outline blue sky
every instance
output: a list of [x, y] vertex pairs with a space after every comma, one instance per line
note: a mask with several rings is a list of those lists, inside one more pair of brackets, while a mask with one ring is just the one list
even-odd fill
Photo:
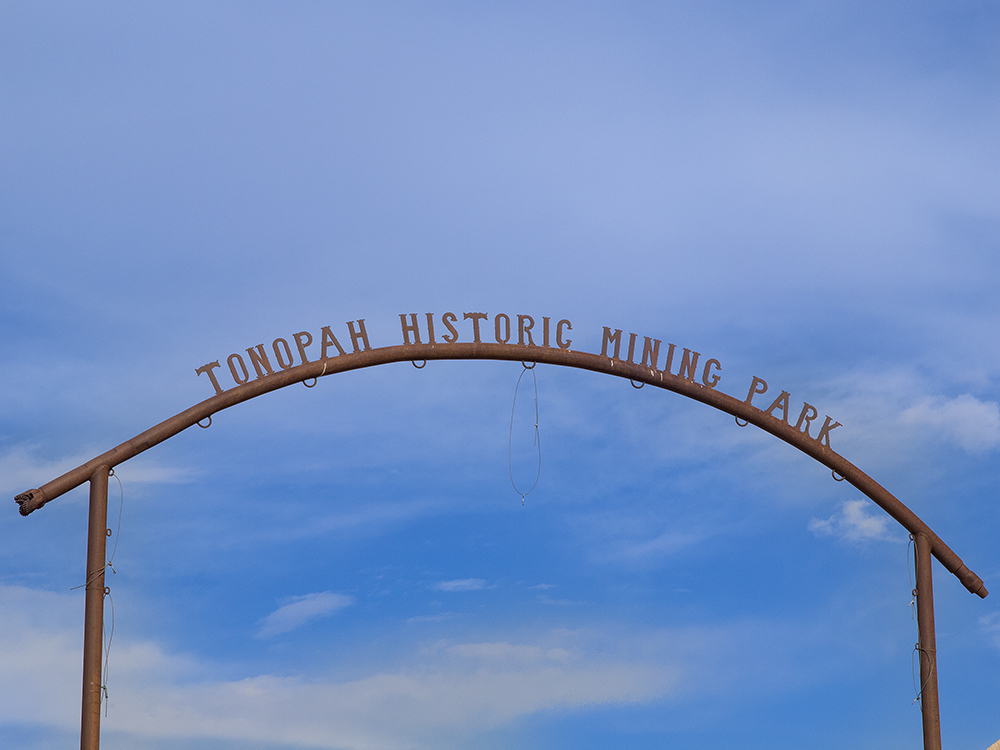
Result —
[[[656, 337], [719, 359], [722, 391], [743, 398], [754, 374], [841, 422], [832, 445], [911, 507], [997, 592], [1000, 402], [1000, 11], [987, 2], [109, 4], [3, 3], [0, 27], [0, 488], [8, 497], [41, 484], [212, 394], [196, 367], [275, 338], [364, 318], [374, 347], [400, 344], [399, 314], [479, 311], [572, 320], [574, 349], [599, 352], [603, 325]], [[119, 467], [111, 485], [111, 518], [124, 508], [110, 585], [115, 609], [102, 747], [153, 750], [336, 748], [919, 748], [907, 536], [875, 505], [782, 442], [682, 397], [591, 373], [537, 366], [541, 476], [523, 505], [508, 476], [508, 438], [518, 363], [433, 362], [420, 371], [404, 363], [330, 377], [247, 402]], [[12, 747], [47, 750], [76, 742], [79, 720], [84, 574], [87, 489], [80, 488], [23, 519], [12, 502], [0, 519], [0, 730]], [[944, 746], [983, 749], [1000, 737], [1000, 604], [975, 597], [934, 565]], [[529, 485], [535, 470], [527, 381], [522, 381], [512, 451], [515, 480]]]

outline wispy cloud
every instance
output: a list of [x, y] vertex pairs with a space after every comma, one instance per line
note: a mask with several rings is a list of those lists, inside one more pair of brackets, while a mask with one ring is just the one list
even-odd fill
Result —
[[993, 643], [1000, 649], [1000, 613], [996, 612], [980, 618], [979, 623], [983, 631], [988, 634]]
[[698, 544], [708, 538], [710, 534], [698, 531], [668, 530], [654, 538], [634, 544], [623, 550], [622, 557], [635, 560], [665, 557], [687, 548]]
[[529, 645], [513, 644], [506, 642], [490, 643], [457, 644], [447, 647], [447, 653], [461, 657], [477, 659], [494, 662], [498, 661], [539, 662], [549, 661], [564, 662], [568, 661], [572, 655], [570, 651], [564, 648], [549, 648], [545, 649], [536, 645]]
[[436, 623], [443, 622], [447, 620], [455, 618], [457, 614], [453, 612], [443, 612], [433, 615], [416, 616], [405, 619], [405, 622], [409, 624], [422, 623]]
[[871, 503], [866, 500], [851, 500], [842, 503], [837, 512], [827, 519], [811, 519], [807, 528], [818, 536], [831, 536], [854, 542], [879, 540], [894, 541], [901, 541], [899, 537], [888, 531], [890, 517], [883, 515], [872, 515], [867, 511]]
[[902, 412], [900, 419], [905, 424], [928, 426], [952, 441], [969, 452], [978, 453], [994, 448], [1000, 443], [1000, 406], [994, 401], [982, 402], [971, 395], [965, 394], [949, 400], [942, 397], [928, 397]]
[[258, 638], [268, 637], [291, 631], [312, 620], [332, 615], [337, 611], [353, 604], [354, 597], [327, 591], [298, 596], [287, 600], [285, 604], [262, 620], [262, 626], [257, 634]]
[[[100, 453], [97, 449], [90, 453], [84, 452], [63, 458], [46, 458], [41, 456], [41, 447], [31, 444], [17, 444], [0, 453], [0, 493], [13, 494], [37, 487], [85, 463]], [[193, 474], [187, 469], [165, 466], [146, 456], [140, 456], [126, 462], [116, 469], [116, 473], [126, 487], [129, 482], [144, 483], [181, 483], [191, 481]]]
[[561, 598], [557, 599], [543, 594], [537, 597], [537, 602], [544, 605], [567, 606], [573, 606], [585, 604], [588, 602], [580, 600], [580, 601]]
[[[826, 671], [816, 669], [816, 659], [828, 659], [828, 637], [803, 622], [743, 621], [717, 626], [646, 631], [585, 629], [542, 631], [517, 642], [502, 639], [456, 643], [443, 640], [415, 652], [406, 668], [375, 669], [366, 676], [350, 680], [257, 674], [241, 679], [214, 679], [218, 669], [188, 657], [168, 654], [153, 642], [124, 640], [113, 651], [106, 730], [147, 738], [253, 739], [258, 742], [356, 750], [471, 746], [477, 734], [499, 728], [518, 718], [549, 710], [581, 711], [593, 706], [635, 705], [702, 694], [730, 694], [750, 684], [773, 691]], [[0, 586], [0, 688], [12, 697], [0, 711], [0, 721], [28, 721], [72, 730], [79, 715], [79, 597]]]
[[438, 582], [432, 587], [436, 590], [447, 592], [464, 592], [481, 590], [487, 588], [487, 583], [484, 579], [474, 578], [469, 578], [465, 579], [460, 579]]
[[844, 426], [834, 431], [833, 449], [853, 461], [870, 474], [898, 468], [913, 460], [915, 452], [949, 443], [977, 455], [1000, 445], [1000, 406], [996, 401], [981, 400], [968, 393], [952, 398], [941, 395], [942, 384], [928, 379], [917, 368], [901, 365], [893, 369], [874, 371], [862, 368], [833, 377], [818, 386], [824, 413], [832, 415]]
[[73, 717], [79, 715], [79, 674], [82, 600], [71, 594], [60, 594], [17, 586], [0, 586], [0, 682], [7, 697], [0, 709], [0, 723], [27, 720], [68, 729], [78, 726]]
[[466, 746], [460, 739], [476, 732], [503, 725], [516, 718], [552, 708], [577, 708], [590, 705], [647, 702], [669, 691], [675, 679], [672, 672], [640, 663], [590, 662], [571, 664], [559, 653], [532, 651], [502, 655], [498, 661], [470, 646], [472, 653], [451, 652], [447, 656], [461, 660], [458, 665], [381, 674], [349, 682], [315, 682], [296, 677], [264, 675], [236, 681], [148, 686], [137, 683], [137, 690], [121, 691], [107, 726], [150, 736], [197, 736], [277, 742], [341, 749]]

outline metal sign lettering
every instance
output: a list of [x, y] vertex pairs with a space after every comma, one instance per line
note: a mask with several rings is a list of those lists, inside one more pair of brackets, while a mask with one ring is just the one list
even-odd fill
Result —
[[[421, 320], [417, 313], [399, 314], [402, 345], [474, 343], [495, 343], [502, 346], [571, 350], [572, 339], [567, 336], [574, 329], [569, 319], [563, 318], [553, 324], [551, 317], [543, 316], [539, 327], [532, 315], [499, 313], [494, 315], [491, 327], [489, 314], [484, 312], [463, 312], [461, 317], [449, 311], [438, 317], [428, 311]], [[234, 387], [247, 385], [251, 379], [260, 380], [302, 365], [372, 350], [364, 319], [346, 322], [347, 334], [344, 339], [353, 350], [349, 354], [329, 326], [323, 326], [317, 336], [307, 330], [290, 335], [295, 348], [285, 337], [275, 338], [268, 349], [263, 343], [246, 348], [246, 357], [241, 353], [230, 353], [223, 368], [218, 359], [195, 369], [196, 375], [206, 375], [218, 396], [226, 390], [219, 379], [227, 370]], [[679, 354], [675, 344], [644, 336], [640, 346], [638, 334], [631, 332], [623, 345], [623, 331], [605, 326], [602, 333], [601, 356], [616, 362], [637, 364], [653, 373], [676, 377], [714, 390], [721, 380], [722, 363], [713, 357], [702, 360], [699, 352], [683, 348]], [[793, 428], [829, 449], [831, 431], [842, 425], [826, 414], [814, 437], [810, 431], [819, 414], [815, 406], [804, 401]], [[790, 393], [783, 390], [762, 412], [789, 425]], [[768, 382], [754, 375], [744, 403], [752, 405], [755, 396], [768, 393]], [[532, 353], [521, 350], [518, 358], [532, 359]], [[659, 369], [661, 348], [664, 356], [663, 368]]]

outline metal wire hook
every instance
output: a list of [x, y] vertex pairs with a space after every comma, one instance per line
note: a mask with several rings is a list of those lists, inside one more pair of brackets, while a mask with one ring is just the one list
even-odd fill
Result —
[[204, 429], [205, 429], [209, 428], [212, 424], [212, 415], [207, 416], [208, 422], [207, 424], [201, 424], [202, 420], [197, 421], [198, 426]]
[[[313, 382], [312, 385], [306, 382], [308, 378], [304, 379], [302, 382], [307, 388], [311, 388], [315, 387], [318, 382], [318, 376], [312, 378]], [[327, 362], [324, 358], [322, 371], [319, 376], [325, 375], [327, 367]]]
[[419, 365], [418, 365], [416, 360], [411, 360], [411, 364], [417, 369], [423, 369], [426, 365], [426, 360], [419, 360], [423, 363]]
[[534, 396], [535, 419], [534, 428], [534, 444], [537, 449], [538, 462], [536, 476], [532, 485], [527, 491], [521, 491], [517, 486], [513, 476], [512, 455], [513, 428], [517, 396], [519, 386], [525, 372], [534, 368], [535, 362], [530, 368], [522, 361], [523, 369], [518, 378], [515, 388], [512, 405], [510, 428], [508, 443], [508, 465], [510, 480], [515, 492], [522, 497], [522, 505], [524, 505], [526, 495], [531, 493], [537, 485], [540, 477], [541, 461], [541, 453], [539, 433], [539, 419], [537, 381], [536, 376], [532, 373]]

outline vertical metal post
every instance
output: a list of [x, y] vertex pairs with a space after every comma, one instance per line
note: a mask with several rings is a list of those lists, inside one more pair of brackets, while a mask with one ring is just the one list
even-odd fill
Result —
[[914, 538], [916, 581], [916, 599], [919, 643], [920, 689], [924, 750], [941, 750], [941, 740], [938, 689], [932, 577], [932, 557], [930, 541], [926, 535], [919, 533]]
[[100, 740], [100, 717], [102, 690], [103, 625], [104, 607], [107, 528], [107, 504], [109, 467], [103, 464], [91, 475], [88, 534], [84, 645], [81, 733], [81, 750], [99, 750]]

